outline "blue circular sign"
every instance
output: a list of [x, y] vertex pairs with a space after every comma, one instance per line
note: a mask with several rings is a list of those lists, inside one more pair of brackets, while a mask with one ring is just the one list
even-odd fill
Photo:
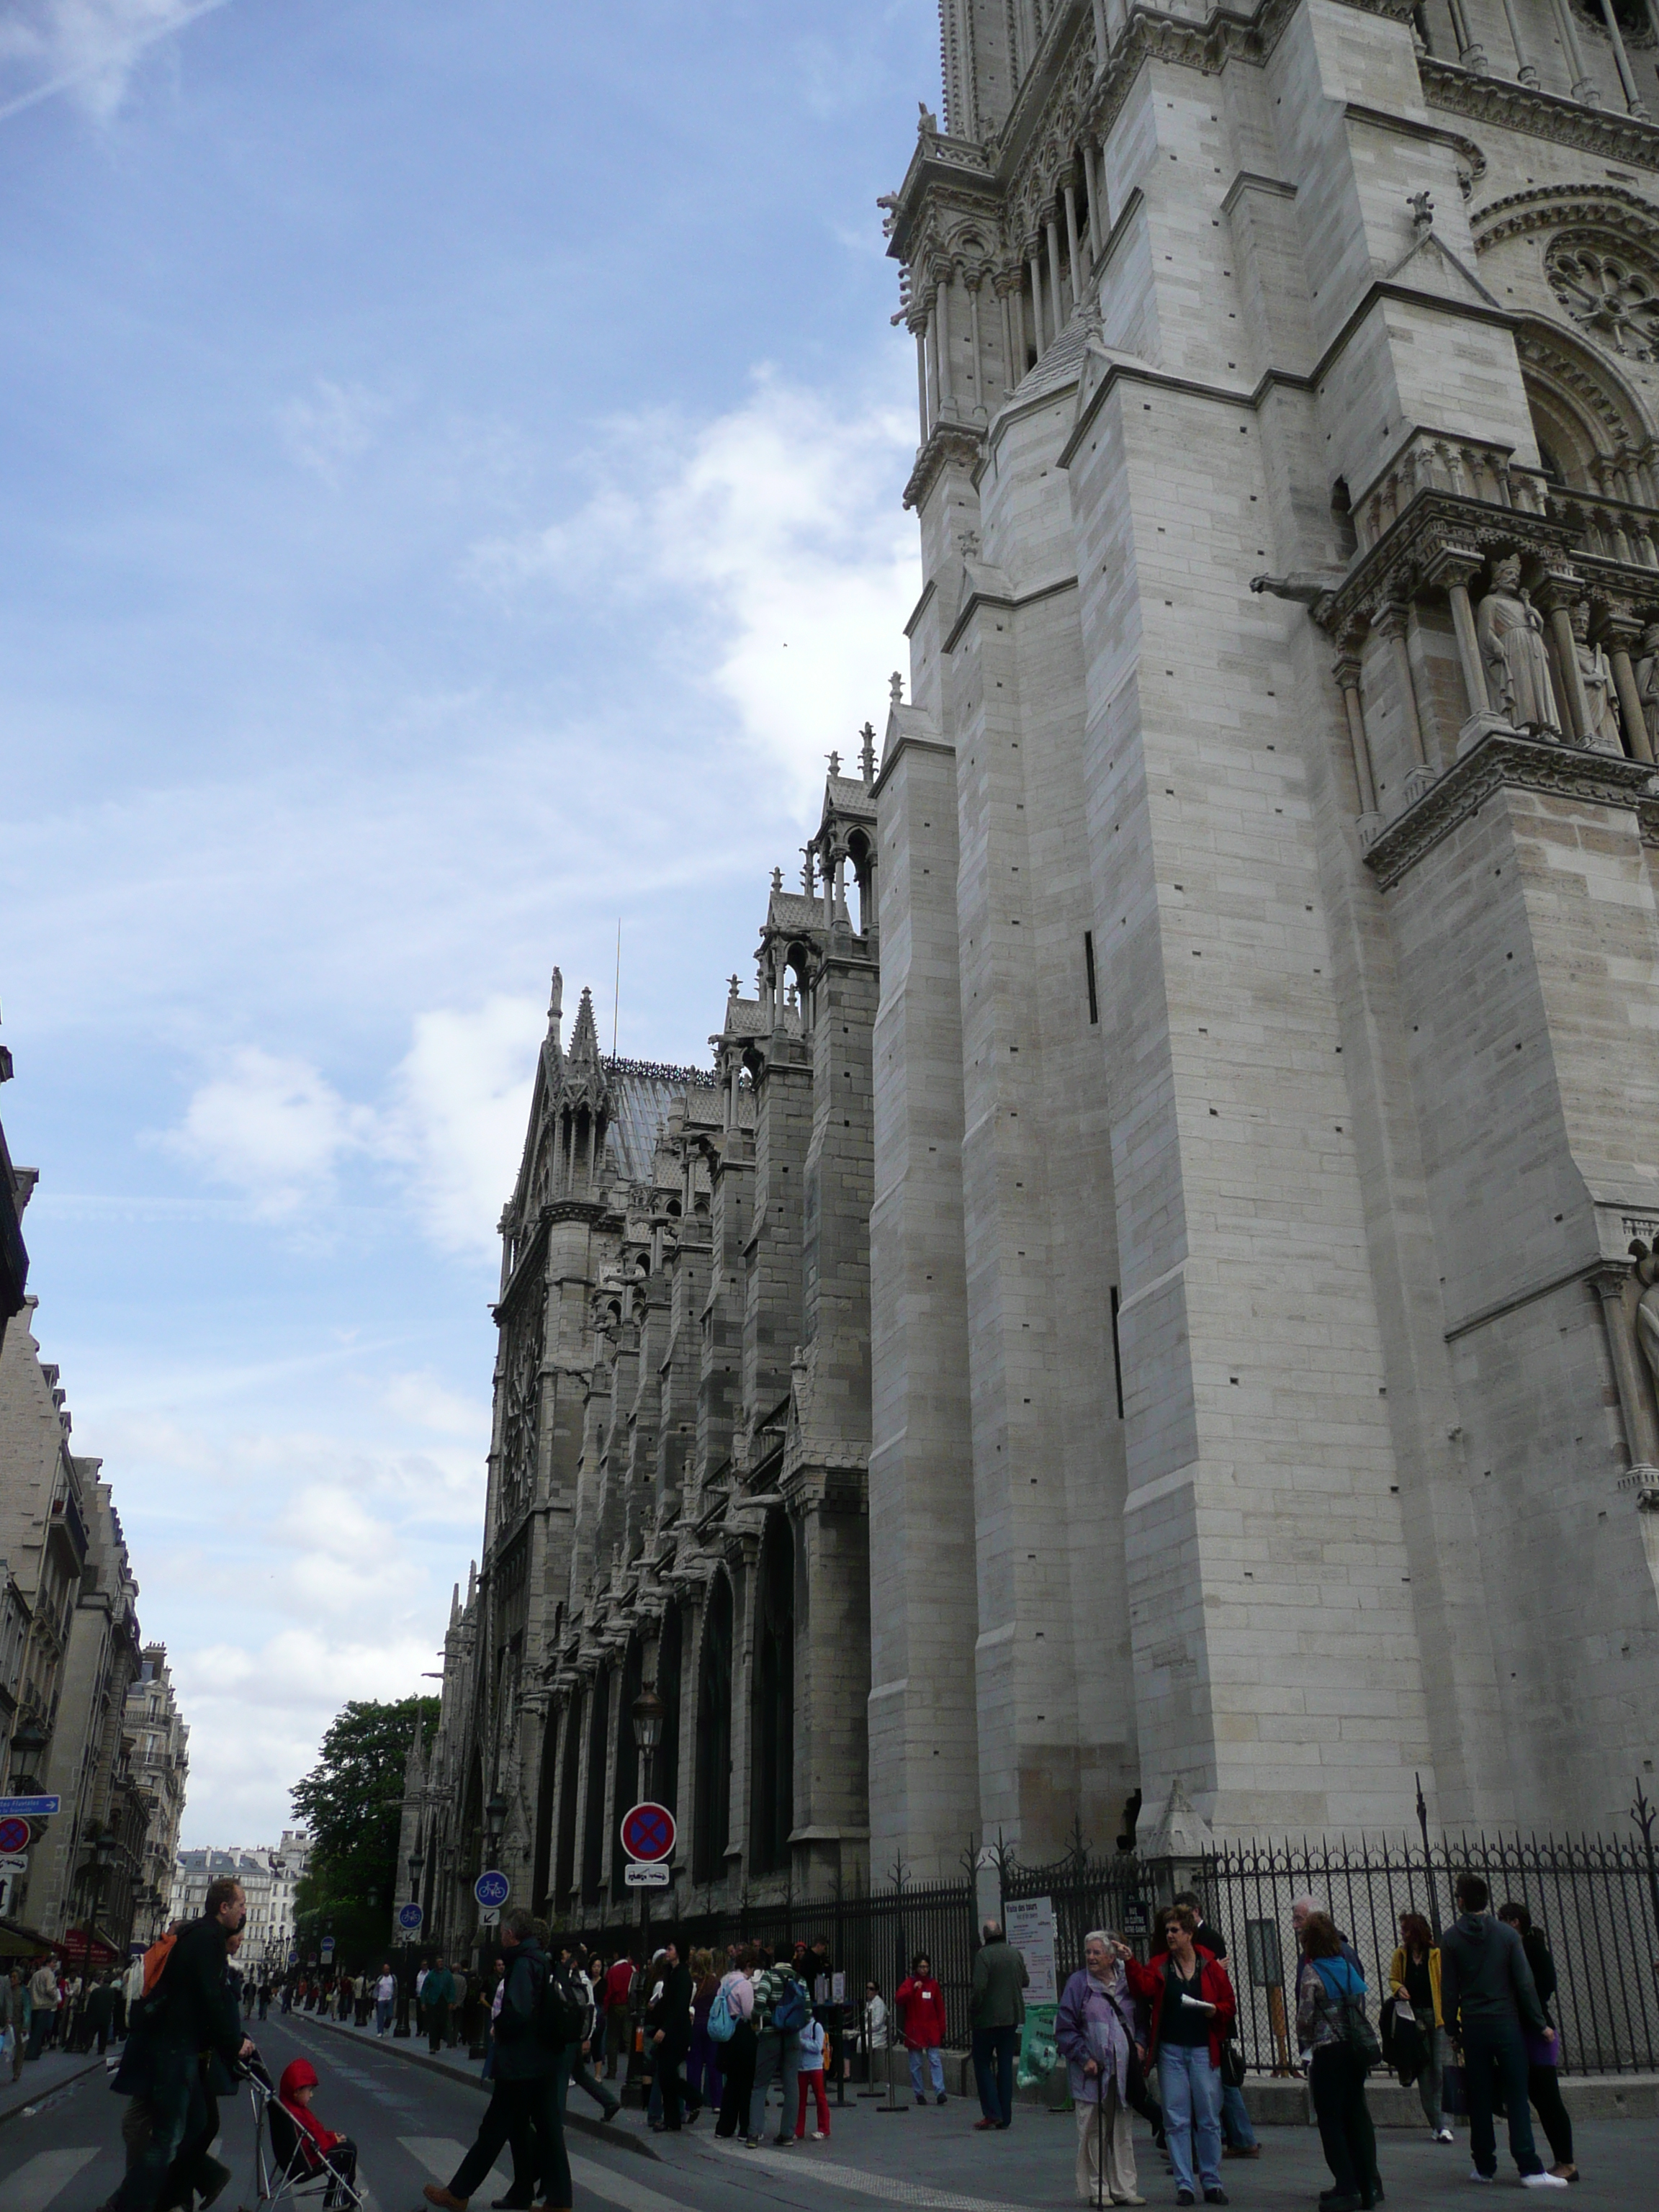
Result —
[[399, 1905], [397, 1918], [398, 1928], [410, 1932], [418, 1931], [422, 1924], [423, 1914], [422, 1908], [418, 1902], [410, 1901]]
[[495, 1869], [482, 1873], [475, 1883], [475, 1897], [481, 1906], [488, 1910], [498, 1910], [505, 1905], [510, 1893], [510, 1886], [505, 1875]]

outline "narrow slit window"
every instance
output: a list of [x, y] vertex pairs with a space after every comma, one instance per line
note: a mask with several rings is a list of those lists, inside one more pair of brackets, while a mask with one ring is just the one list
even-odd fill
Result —
[[1117, 1413], [1121, 1422], [1125, 1418], [1119, 1321], [1120, 1307], [1120, 1291], [1118, 1285], [1110, 1285], [1110, 1313]]
[[1084, 934], [1084, 945], [1090, 1022], [1091, 1025], [1097, 1025], [1099, 1018], [1094, 947], [1091, 931], [1086, 929]]

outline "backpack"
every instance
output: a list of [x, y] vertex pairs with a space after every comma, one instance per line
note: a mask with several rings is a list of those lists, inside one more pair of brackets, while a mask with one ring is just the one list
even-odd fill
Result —
[[729, 2004], [727, 1988], [723, 1983], [717, 1991], [711, 2003], [707, 2023], [707, 2031], [711, 2040], [722, 2045], [730, 2041], [735, 2033], [738, 2021]]
[[538, 1994], [532, 2029], [536, 2039], [548, 2048], [562, 2048], [580, 2040], [586, 2019], [587, 2008], [566, 1976], [557, 1967], [550, 1966], [545, 1972]]
[[808, 2014], [805, 1989], [799, 1978], [792, 1975], [775, 2001], [772, 2011], [772, 2027], [781, 2033], [796, 2033], [805, 2025]]

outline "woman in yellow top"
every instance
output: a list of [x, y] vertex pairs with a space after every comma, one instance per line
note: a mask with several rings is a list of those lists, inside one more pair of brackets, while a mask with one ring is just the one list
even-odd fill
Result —
[[1435, 2141], [1446, 2143], [1454, 2142], [1453, 2131], [1445, 2125], [1441, 2100], [1443, 2071], [1449, 2057], [1442, 2007], [1440, 1952], [1426, 1918], [1409, 1911], [1400, 1916], [1401, 1942], [1391, 1960], [1388, 1976], [1393, 1996], [1409, 2002], [1425, 2045], [1425, 2062], [1418, 2080], [1421, 2104]]

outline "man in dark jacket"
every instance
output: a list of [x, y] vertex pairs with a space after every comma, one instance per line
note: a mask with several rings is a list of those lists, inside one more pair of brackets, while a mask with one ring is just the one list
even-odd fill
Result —
[[472, 2192], [489, 2172], [504, 2146], [513, 2142], [515, 2176], [529, 2163], [522, 2155], [533, 2132], [544, 2203], [559, 2209], [572, 2205], [572, 2181], [554, 2080], [561, 2053], [538, 2034], [538, 2016], [549, 1971], [547, 1960], [533, 1933], [532, 1917], [526, 1908], [514, 1906], [503, 1915], [499, 1936], [507, 1966], [502, 2007], [495, 2021], [492, 2095], [476, 2139], [447, 2186], [426, 2184], [423, 2197], [443, 2212], [465, 2212]]
[[971, 2008], [972, 2056], [982, 2117], [975, 2128], [1006, 2130], [1012, 2123], [1015, 2052], [1024, 2014], [1024, 1992], [1030, 1981], [1023, 1955], [1007, 1942], [1001, 1924], [989, 1918], [983, 1923], [981, 1946], [973, 1962]]
[[1490, 2182], [1497, 2172], [1493, 2089], [1500, 2086], [1507, 2111], [1510, 2150], [1525, 2186], [1566, 2186], [1560, 2178], [1546, 2172], [1534, 2145], [1528, 2095], [1528, 2064], [1522, 2028], [1540, 2035], [1547, 2026], [1521, 1940], [1512, 1929], [1490, 1916], [1488, 1886], [1478, 1876], [1465, 1874], [1455, 1885], [1460, 1916], [1440, 1943], [1442, 2011], [1448, 2030], [1463, 2053], [1474, 2177]]
[[229, 2069], [252, 2052], [254, 2045], [244, 2035], [228, 1971], [228, 1946], [246, 1921], [246, 1905], [240, 1885], [223, 1876], [209, 1886], [203, 1917], [180, 1931], [146, 2006], [153, 2016], [134, 2023], [112, 2087], [123, 2094], [143, 2096], [149, 2108], [149, 2132], [104, 2212], [153, 2212], [173, 2160], [188, 2137], [198, 2134], [208, 2115], [201, 2062], [215, 2055]]
[[659, 1993], [648, 2009], [646, 2027], [662, 2100], [664, 2129], [678, 2132], [682, 2125], [682, 2109], [689, 2098], [693, 2121], [702, 2108], [702, 2097], [685, 2082], [683, 2069], [691, 2040], [693, 1986], [689, 1967], [682, 1961], [677, 1943], [672, 1938], [663, 1948]]

